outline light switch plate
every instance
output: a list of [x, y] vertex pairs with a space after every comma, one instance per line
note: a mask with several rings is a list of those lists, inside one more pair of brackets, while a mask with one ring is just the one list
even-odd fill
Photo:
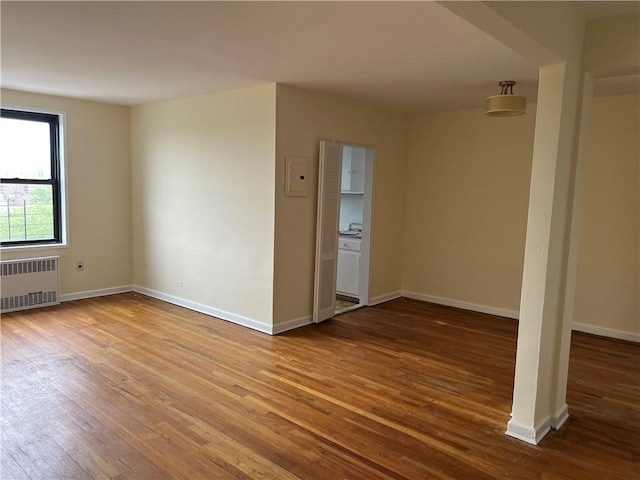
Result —
[[285, 196], [308, 196], [309, 192], [309, 161], [307, 157], [291, 156], [286, 156]]

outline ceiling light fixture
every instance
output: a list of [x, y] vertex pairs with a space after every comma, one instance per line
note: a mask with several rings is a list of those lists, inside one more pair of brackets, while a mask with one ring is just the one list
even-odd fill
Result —
[[516, 96], [513, 93], [513, 87], [516, 82], [514, 81], [501, 81], [499, 84], [501, 91], [500, 95], [491, 96], [486, 99], [486, 107], [485, 114], [489, 116], [500, 117], [505, 117], [521, 115], [525, 113], [526, 105], [526, 97]]

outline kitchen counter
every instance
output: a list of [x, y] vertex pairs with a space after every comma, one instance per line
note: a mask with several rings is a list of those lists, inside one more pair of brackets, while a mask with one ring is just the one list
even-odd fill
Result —
[[362, 235], [362, 234], [361, 230], [349, 229], [351, 230], [342, 230], [338, 232], [340, 237], [343, 238], [348, 238], [361, 239]]

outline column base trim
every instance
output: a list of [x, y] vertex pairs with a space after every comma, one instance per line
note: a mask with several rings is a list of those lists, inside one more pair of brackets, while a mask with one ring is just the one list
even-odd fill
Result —
[[551, 429], [552, 416], [549, 416], [538, 425], [534, 427], [525, 426], [516, 422], [512, 418], [507, 425], [506, 435], [510, 436], [517, 439], [533, 445], [537, 445]]
[[556, 413], [551, 417], [551, 427], [556, 430], [558, 430], [565, 424], [569, 417], [568, 409], [568, 405], [566, 403], [560, 407]]

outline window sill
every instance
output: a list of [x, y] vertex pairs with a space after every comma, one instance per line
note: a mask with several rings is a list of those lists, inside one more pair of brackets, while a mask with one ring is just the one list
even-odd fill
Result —
[[0, 252], [5, 253], [9, 252], [26, 251], [52, 250], [60, 249], [64, 249], [69, 247], [68, 243], [54, 243], [50, 244], [23, 245], [10, 246], [10, 245], [0, 247]]

